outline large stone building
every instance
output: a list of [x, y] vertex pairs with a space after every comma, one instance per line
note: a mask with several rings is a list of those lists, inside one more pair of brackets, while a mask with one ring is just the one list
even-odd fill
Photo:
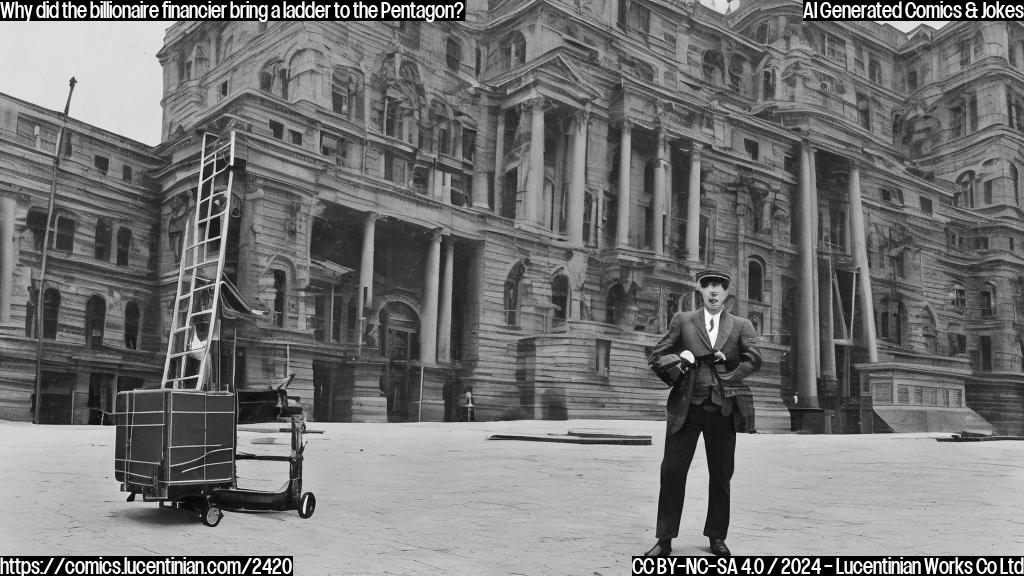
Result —
[[[163, 144], [153, 149], [70, 120], [72, 142], [58, 169], [57, 232], [46, 281], [60, 297], [44, 296], [43, 406], [51, 421], [83, 421], [109, 407], [109, 391], [159, 381], [183, 227], [193, 205], [202, 132], [236, 133], [239, 157], [229, 238], [229, 275], [247, 301], [266, 316], [224, 320], [220, 375], [254, 387], [295, 371], [293, 388], [315, 420], [396, 421], [449, 419], [455, 394], [472, 385], [479, 418], [658, 418], [665, 393], [646, 368], [643, 349], [657, 340], [674, 312], [699, 306], [692, 273], [709, 265], [735, 270], [730, 309], [751, 319], [762, 335], [766, 366], [751, 381], [759, 429], [849, 432], [982, 429], [1024, 433], [1024, 371], [1021, 367], [1024, 294], [1019, 151], [1024, 141], [1024, 27], [1014, 22], [957, 23], [905, 33], [874, 23], [804, 23], [796, 0], [763, 0], [723, 15], [689, 1], [595, 0], [492, 0], [487, 7], [470, 4], [466, 22], [178, 22], [169, 29], [159, 59], [164, 71]], [[0, 265], [0, 323], [0, 405], [3, 418], [29, 418], [36, 344], [30, 329], [40, 253], [40, 213], [45, 216], [58, 114], [5, 97], [0, 132]], [[121, 229], [130, 245], [121, 259]]]

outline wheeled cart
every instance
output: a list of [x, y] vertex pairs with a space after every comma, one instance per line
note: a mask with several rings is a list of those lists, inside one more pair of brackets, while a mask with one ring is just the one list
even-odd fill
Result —
[[[167, 389], [123, 391], [117, 395], [115, 458], [115, 476], [131, 502], [140, 494], [144, 501], [165, 504], [194, 511], [205, 525], [217, 526], [225, 511], [297, 511], [300, 517], [309, 518], [315, 510], [316, 500], [312, 493], [302, 491], [303, 441], [301, 415], [291, 414], [291, 443], [289, 456], [242, 454], [236, 451], [237, 395], [233, 393]], [[289, 475], [286, 485], [279, 491], [246, 490], [237, 486], [235, 466], [237, 460], [288, 461]], [[281, 415], [281, 411], [272, 407], [261, 407], [261, 414]]]

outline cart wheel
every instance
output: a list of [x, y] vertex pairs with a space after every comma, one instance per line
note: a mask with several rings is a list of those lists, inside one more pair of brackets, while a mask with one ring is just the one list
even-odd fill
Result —
[[216, 527], [223, 517], [222, 511], [215, 505], [210, 504], [204, 507], [200, 514], [200, 518], [203, 524], [210, 527]]
[[313, 515], [316, 505], [316, 499], [314, 494], [310, 492], [306, 492], [301, 495], [298, 511], [299, 516], [304, 519], [307, 519]]

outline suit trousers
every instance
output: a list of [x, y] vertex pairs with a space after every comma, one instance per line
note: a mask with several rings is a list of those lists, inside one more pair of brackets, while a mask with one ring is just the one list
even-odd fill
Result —
[[677, 537], [684, 503], [687, 476], [695, 451], [698, 438], [703, 433], [709, 476], [709, 502], [703, 534], [708, 537], [725, 539], [728, 531], [730, 512], [730, 484], [734, 469], [736, 434], [733, 416], [723, 416], [720, 407], [705, 403], [704, 405], [691, 405], [684, 424], [677, 432], [667, 434], [661, 471], [656, 535], [657, 539], [668, 539]]

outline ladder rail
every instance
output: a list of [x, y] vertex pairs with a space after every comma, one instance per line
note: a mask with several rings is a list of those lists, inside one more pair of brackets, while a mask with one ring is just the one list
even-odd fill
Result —
[[[203, 389], [207, 384], [205, 377], [211, 365], [211, 345], [218, 325], [223, 273], [226, 265], [227, 229], [230, 225], [231, 203], [236, 133], [231, 131], [226, 140], [209, 133], [204, 133], [199, 171], [199, 186], [197, 190], [195, 208], [186, 225], [183, 237], [173, 311], [161, 387]], [[189, 374], [189, 358], [198, 360], [199, 365], [197, 374]], [[218, 188], [218, 179], [226, 172], [226, 186]], [[215, 267], [212, 278], [206, 278], [201, 272], [209, 272], [211, 267]], [[207, 327], [204, 335], [196, 328], [203, 321]], [[216, 243], [216, 258], [210, 256], [210, 247]], [[198, 351], [199, 357], [192, 356]]]

